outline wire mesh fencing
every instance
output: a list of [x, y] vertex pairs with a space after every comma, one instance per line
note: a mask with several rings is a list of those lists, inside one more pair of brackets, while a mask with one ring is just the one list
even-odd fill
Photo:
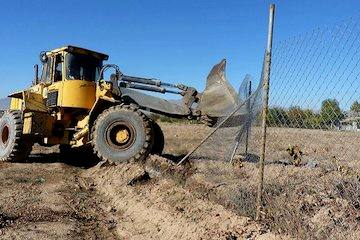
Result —
[[324, 164], [336, 161], [353, 166], [358, 167], [360, 155], [357, 150], [360, 146], [359, 138], [360, 124], [360, 25], [359, 18], [353, 18], [338, 24], [319, 28], [307, 33], [276, 44], [273, 51], [273, 62], [271, 75], [270, 106], [267, 123], [270, 128], [269, 132], [268, 159], [275, 160], [284, 160], [280, 152], [292, 153], [294, 159], [296, 157], [294, 151], [301, 155], [306, 156], [307, 160], [315, 160]]
[[[269, 113], [266, 120], [268, 125], [267, 138], [265, 176], [261, 217], [263, 225], [273, 232], [303, 239], [357, 239], [360, 228], [360, 81], [360, 18], [353, 18], [337, 24], [318, 28], [311, 31], [274, 44], [271, 69]], [[216, 200], [243, 215], [255, 217], [256, 177], [261, 145], [261, 132], [259, 117], [261, 110], [263, 76], [258, 87], [253, 89], [250, 88], [251, 76], [246, 76], [238, 92], [239, 100], [235, 108], [230, 110], [226, 116], [219, 119], [214, 130], [208, 130], [209, 134], [204, 136], [206, 140], [189, 156], [194, 161], [202, 160], [212, 174], [207, 177], [217, 184], [227, 183], [220, 192], [224, 195]], [[217, 161], [241, 163], [239, 168], [226, 172], [227, 166], [212, 163]], [[224, 172], [231, 176], [231, 180], [219, 176]]]
[[[294, 37], [276, 45], [273, 51], [273, 64], [271, 77], [272, 81], [271, 92], [271, 108], [268, 120], [268, 126], [282, 127], [336, 130], [353, 130], [348, 124], [354, 118], [359, 117], [360, 110], [358, 102], [360, 85], [359, 80], [360, 70], [359, 66], [360, 58], [360, 32], [359, 19], [352, 19], [337, 25], [316, 29], [306, 34]], [[358, 129], [354, 126], [353, 131]]]
[[360, 226], [360, 200], [359, 196], [360, 180], [360, 109], [359, 105], [360, 95], [360, 22], [358, 17], [340, 23], [319, 28], [275, 44], [273, 51], [270, 93], [270, 106], [267, 118], [268, 131], [267, 150], [263, 199], [263, 222], [273, 231], [298, 237], [302, 239], [357, 239]]
[[[262, 194], [261, 224], [272, 232], [301, 239], [358, 239], [360, 228], [360, 72], [360, 18], [352, 18], [340, 23], [318, 28], [311, 31], [274, 44], [271, 69], [269, 110], [266, 120], [268, 128], [267, 137], [264, 186]], [[260, 126], [260, 115], [262, 103], [264, 76], [261, 76], [258, 87], [254, 87], [252, 77], [247, 75], [240, 86], [235, 104], [225, 112], [224, 116], [218, 119], [216, 125], [212, 128], [191, 127], [192, 139], [198, 139], [185, 146], [187, 150], [192, 149], [187, 156], [195, 165], [197, 170], [196, 177], [189, 183], [196, 191], [241, 215], [255, 217], [256, 203], [258, 165], [261, 151], [262, 130]], [[226, 83], [225, 72], [218, 72], [219, 77]], [[230, 92], [236, 91], [226, 85]]]

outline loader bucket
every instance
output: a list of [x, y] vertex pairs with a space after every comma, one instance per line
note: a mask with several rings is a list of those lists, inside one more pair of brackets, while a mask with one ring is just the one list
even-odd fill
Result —
[[199, 103], [198, 108], [201, 111], [202, 115], [207, 115], [211, 117], [220, 117], [225, 116], [231, 112], [236, 108], [238, 101], [238, 96], [234, 89], [227, 80], [225, 75], [226, 61], [224, 58], [222, 61], [214, 66], [207, 77], [207, 81], [205, 89], [202, 95]]

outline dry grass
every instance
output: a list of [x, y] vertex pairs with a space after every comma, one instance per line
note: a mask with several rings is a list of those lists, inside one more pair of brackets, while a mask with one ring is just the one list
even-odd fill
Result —
[[[28, 164], [10, 163], [0, 164], [1, 172], [0, 176], [2, 191], [0, 197], [5, 200], [0, 203], [0, 234], [2, 239], [22, 239], [26, 237], [37, 239], [87, 239], [92, 237], [99, 239], [112, 239], [110, 235], [117, 235], [125, 239], [275, 239], [291, 237], [302, 239], [357, 239], [360, 234], [360, 210], [359, 153], [359, 134], [270, 128], [265, 173], [264, 209], [261, 222], [257, 223], [251, 220], [255, 213], [255, 200], [258, 169], [257, 138], [251, 140], [251, 157], [231, 164], [219, 160], [224, 151], [222, 147], [214, 144], [207, 148], [209, 158], [194, 159], [190, 163], [181, 167], [174, 166], [170, 160], [176, 161], [204, 137], [211, 129], [201, 125], [173, 124], [161, 124], [165, 134], [166, 142], [165, 153], [162, 157], [151, 156], [145, 164], [146, 176], [143, 164], [126, 164], [119, 166], [98, 165], [89, 169], [91, 160], [84, 155], [72, 156], [63, 163], [58, 162], [57, 148], [50, 148], [45, 151], [36, 146]], [[295, 166], [290, 162], [294, 159], [287, 149], [291, 146], [298, 146], [293, 152], [302, 152], [300, 166]], [[253, 131], [255, 137], [259, 137], [259, 128]], [[229, 139], [229, 136], [223, 136], [220, 141]], [[308, 165], [308, 161], [317, 163]], [[81, 168], [75, 167], [84, 163]], [[160, 174], [166, 170], [166, 174]]]
[[[332, 239], [346, 239], [341, 236], [348, 236], [359, 229], [359, 207], [357, 205], [359, 194], [354, 191], [359, 188], [360, 184], [357, 180], [353, 179], [334, 173], [328, 173], [321, 177], [317, 176], [308, 176], [306, 178], [297, 177], [296, 179], [289, 177], [288, 183], [271, 183], [266, 185], [264, 193], [264, 217], [263, 222], [273, 230], [279, 233], [285, 233], [300, 237], [302, 239], [324, 239], [329, 237]], [[349, 181], [351, 182], [351, 186], [343, 187]], [[338, 192], [340, 187], [343, 193]], [[344, 195], [348, 196], [346, 199]]]
[[[314, 130], [269, 128], [268, 143], [265, 173], [264, 209], [262, 222], [265, 228], [283, 235], [289, 235], [301, 239], [356, 239], [360, 231], [360, 184], [359, 173], [360, 165], [358, 149], [360, 149], [360, 133], [336, 132]], [[194, 171], [192, 175], [187, 178], [184, 184], [195, 195], [200, 198], [205, 198], [222, 205], [238, 214], [253, 217], [255, 212], [255, 204], [257, 173], [257, 163], [252, 161], [246, 162], [233, 166], [227, 163], [202, 159], [192, 163]], [[211, 129], [200, 125], [168, 124], [162, 124], [167, 142], [166, 153], [176, 152], [179, 148], [189, 150], [205, 136]], [[291, 157], [287, 150], [290, 146], [299, 146], [302, 152], [302, 163], [297, 167], [291, 164]], [[260, 131], [258, 128], [253, 128], [253, 137], [250, 143], [252, 153], [256, 156], [258, 152]], [[305, 165], [309, 162], [316, 163], [316, 167], [312, 165]], [[213, 152], [220, 151], [213, 148]]]

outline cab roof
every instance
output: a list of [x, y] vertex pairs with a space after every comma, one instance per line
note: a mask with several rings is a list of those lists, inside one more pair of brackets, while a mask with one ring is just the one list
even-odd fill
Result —
[[77, 53], [83, 54], [90, 55], [102, 60], [108, 60], [109, 56], [105, 54], [97, 52], [83, 48], [69, 45], [49, 51], [49, 53], [51, 53], [55, 54], [60, 52], [64, 52]]

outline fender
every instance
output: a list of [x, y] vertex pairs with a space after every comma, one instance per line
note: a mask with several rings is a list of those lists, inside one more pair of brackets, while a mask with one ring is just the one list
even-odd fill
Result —
[[89, 121], [88, 123], [90, 130], [98, 115], [106, 109], [110, 107], [121, 103], [120, 101], [104, 96], [100, 96], [95, 102], [92, 109], [90, 110], [89, 115]]

